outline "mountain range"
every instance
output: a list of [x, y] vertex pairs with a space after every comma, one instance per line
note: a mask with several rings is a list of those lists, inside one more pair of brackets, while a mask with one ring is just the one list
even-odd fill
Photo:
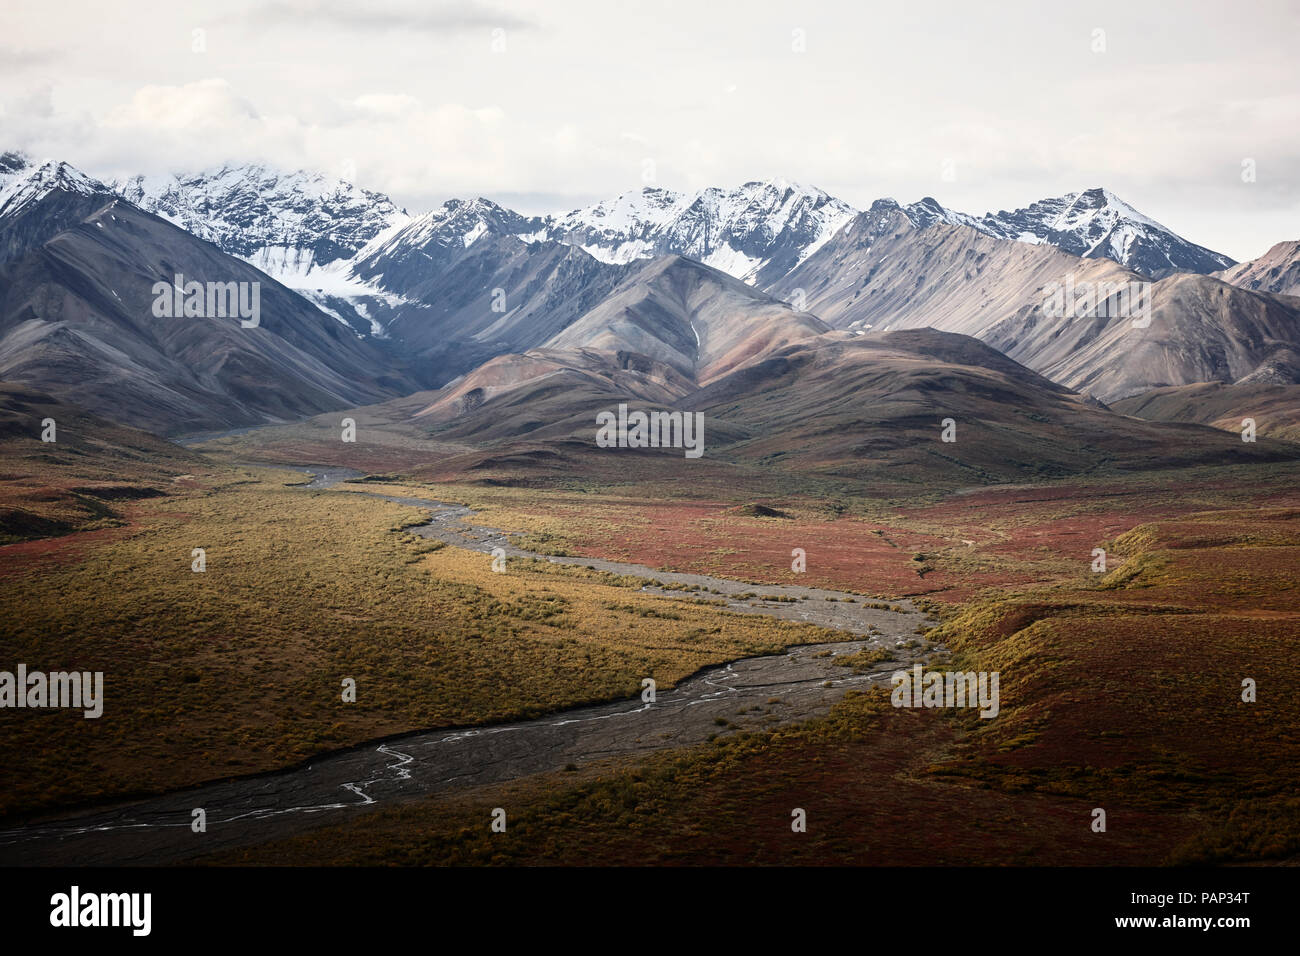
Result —
[[[1180, 237], [1104, 189], [1091, 189], [980, 217], [948, 210], [930, 197], [907, 206], [884, 198], [861, 210], [818, 190], [777, 179], [685, 194], [650, 186], [558, 216], [525, 216], [482, 198], [450, 201], [414, 216], [384, 195], [317, 174], [255, 165], [103, 183], [59, 161], [33, 163], [19, 153], [0, 154], [0, 377], [164, 435], [287, 421], [420, 393], [421, 420], [462, 436], [520, 434], [505, 414], [484, 432], [471, 424], [506, 400], [537, 429], [547, 422], [518, 403], [523, 395], [570, 386], [604, 400], [622, 388], [666, 404], [711, 401], [723, 381], [757, 388], [755, 375], [772, 374], [817, 353], [842, 356], [833, 373], [855, 381], [875, 361], [903, 374], [897, 337], [882, 350], [880, 334], [932, 329], [984, 344], [957, 351], [965, 365], [1009, 363], [1088, 400], [1075, 410], [1208, 381], [1231, 387], [1300, 384], [1300, 242], [1281, 242], [1257, 261], [1240, 264]], [[159, 318], [150, 309], [156, 284], [180, 276], [203, 282], [260, 283], [264, 319], [254, 328], [215, 318]], [[1054, 313], [1044, 291], [1062, 282], [1144, 290], [1143, 323], [1093, 300], [1081, 313]], [[732, 422], [736, 440], [751, 424]]]
[[[732, 189], [712, 187], [690, 194], [649, 186], [566, 213], [541, 217], [520, 215], [484, 199], [456, 200], [416, 218], [385, 195], [314, 171], [280, 171], [263, 164], [246, 164], [161, 176], [134, 176], [112, 182], [112, 189], [129, 201], [248, 261], [289, 285], [308, 288], [321, 272], [348, 272], [340, 264], [357, 256], [365, 245], [421, 218], [424, 222], [407, 240], [416, 242], [434, 232], [470, 244], [485, 230], [516, 236], [527, 242], [547, 240], [577, 245], [604, 263], [621, 264], [671, 253], [692, 258], [762, 288], [769, 287], [816, 251], [861, 210], [816, 188], [777, 179], [749, 182]], [[919, 229], [937, 222], [966, 226], [994, 238], [1055, 246], [1082, 258], [1108, 258], [1153, 279], [1177, 272], [1209, 273], [1236, 265], [1231, 259], [1182, 238], [1106, 189], [1095, 188], [1035, 202], [1023, 208], [975, 216], [945, 208], [931, 197], [900, 207]], [[7, 153], [10, 164], [27, 162], [19, 153]]]

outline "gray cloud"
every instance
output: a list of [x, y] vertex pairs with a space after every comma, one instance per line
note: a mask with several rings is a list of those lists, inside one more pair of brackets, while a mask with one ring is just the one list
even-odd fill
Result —
[[0, 73], [17, 73], [33, 69], [57, 64], [60, 58], [58, 52], [52, 49], [34, 49], [18, 48], [0, 43]]
[[414, 0], [371, 0], [363, 4], [350, 0], [273, 0], [257, 9], [256, 17], [260, 22], [285, 24], [297, 28], [342, 28], [350, 30], [398, 30], [452, 33], [496, 28], [527, 31], [536, 27], [535, 21], [471, 0]]

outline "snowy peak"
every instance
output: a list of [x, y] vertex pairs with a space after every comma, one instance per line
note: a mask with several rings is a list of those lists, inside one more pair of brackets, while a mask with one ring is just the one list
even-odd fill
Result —
[[1148, 226], [1154, 229], [1169, 232], [1167, 228], [1147, 217], [1109, 191], [1101, 187], [1095, 187], [1084, 192], [1068, 194], [1058, 201], [1065, 204], [1065, 208], [1049, 225], [1056, 230], [1070, 230], [1077, 229], [1099, 219], [1107, 224], [1124, 220]]
[[551, 229], [563, 239], [575, 233], [587, 233], [601, 240], [606, 244], [627, 238], [640, 239], [666, 226], [689, 205], [692, 197], [657, 187], [643, 187], [642, 189], [625, 192], [616, 197], [553, 219]]
[[993, 212], [979, 217], [947, 209], [930, 196], [901, 208], [912, 223], [922, 229], [937, 223], [972, 228], [994, 238], [1037, 244], [1049, 244], [1083, 258], [1107, 258], [1157, 279], [1178, 272], [1208, 273], [1225, 268], [1234, 260], [1185, 240], [1106, 189], [1097, 187], [1040, 200], [1018, 210]]
[[1039, 201], [1021, 209], [991, 213], [969, 224], [994, 237], [1029, 242], [1046, 242], [1083, 258], [1109, 258], [1141, 273], [1158, 278], [1177, 272], [1209, 273], [1234, 264], [1230, 258], [1187, 241], [1104, 188], [1097, 188]]
[[0, 216], [11, 216], [29, 207], [57, 190], [81, 196], [113, 195], [109, 187], [62, 161], [46, 161], [38, 165], [31, 164], [22, 154], [6, 153], [0, 156]]
[[355, 281], [403, 294], [411, 287], [420, 286], [434, 273], [445, 269], [471, 251], [478, 254], [503, 242], [516, 247], [546, 239], [548, 221], [534, 217], [525, 217], [482, 197], [471, 200], [450, 199], [438, 208], [378, 235], [357, 252], [348, 263], [348, 275]]
[[599, 260], [607, 263], [622, 264], [656, 255], [663, 244], [661, 238], [690, 205], [694, 197], [655, 187], [644, 187], [549, 220], [547, 224], [547, 234], [549, 238], [579, 246]]
[[32, 162], [21, 154], [7, 153], [0, 157], [0, 265], [24, 256], [64, 231], [76, 226], [117, 198], [107, 186], [65, 162], [53, 161]]
[[550, 237], [579, 246], [603, 262], [619, 263], [673, 253], [695, 259], [758, 286], [788, 271], [818, 248], [857, 212], [851, 206], [819, 190], [778, 179], [748, 182], [733, 189], [711, 187], [689, 196], [650, 186], [557, 218], [551, 224]]
[[686, 256], [754, 285], [765, 286], [805, 259], [857, 213], [852, 207], [820, 190], [778, 180], [748, 182], [734, 189], [709, 188], [690, 195], [648, 186], [560, 216], [525, 217], [486, 199], [452, 200], [368, 245], [356, 258], [358, 273], [363, 273], [384, 261], [409, 261], [413, 251], [420, 251], [431, 261], [442, 261], [436, 250], [468, 249], [489, 234], [497, 238], [512, 237], [530, 244], [548, 241], [578, 247], [605, 264], [621, 265], [665, 255]]
[[931, 197], [926, 197], [921, 200], [905, 207], [905, 215], [919, 228], [924, 228], [935, 223], [941, 223], [949, 225], [962, 225], [979, 229], [979, 220], [975, 217], [946, 208]]
[[487, 233], [515, 236], [528, 241], [545, 237], [547, 221], [534, 217], [525, 217], [482, 197], [471, 200], [450, 199], [438, 208], [411, 221], [401, 229], [391, 234], [379, 245], [372, 243], [358, 258], [368, 258], [381, 249], [393, 250], [400, 246], [420, 248], [433, 244], [443, 248], [457, 247], [468, 248]]
[[226, 165], [199, 173], [154, 177], [136, 176], [113, 185], [126, 200], [239, 257], [290, 285], [310, 284], [316, 272], [351, 258], [370, 240], [407, 223], [410, 217], [386, 196], [341, 180], [305, 171], [284, 172], [262, 164]]

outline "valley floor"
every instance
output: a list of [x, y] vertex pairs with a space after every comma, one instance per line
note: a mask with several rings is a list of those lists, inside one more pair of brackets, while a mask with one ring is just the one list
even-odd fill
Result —
[[[0, 548], [6, 652], [33, 667], [105, 670], [107, 704], [99, 721], [64, 712], [10, 712], [0, 760], [18, 771], [4, 794], [4, 828], [74, 809], [287, 766], [328, 751], [418, 729], [513, 722], [604, 700], [635, 699], [648, 673], [667, 691], [706, 666], [850, 636], [826, 631], [839, 613], [876, 613], [883, 633], [893, 604], [911, 601], [940, 616], [929, 666], [1001, 673], [1001, 714], [986, 722], [968, 711], [893, 709], [886, 687], [841, 685], [822, 708], [782, 711], [783, 692], [712, 713], [712, 739], [670, 738], [651, 756], [597, 746], [517, 778], [473, 779], [453, 791], [417, 788], [346, 822], [322, 815], [307, 832], [262, 830], [256, 843], [191, 848], [210, 863], [1158, 863], [1285, 860], [1300, 851], [1296, 727], [1300, 725], [1300, 486], [1293, 465], [1169, 473], [898, 498], [723, 494], [667, 502], [644, 488], [572, 491], [382, 479], [311, 490], [298, 474], [207, 463], [161, 496], [116, 505], [116, 526]], [[430, 510], [373, 496], [463, 501], [480, 529], [449, 543], [416, 534]], [[808, 587], [840, 592], [834, 613], [784, 621], [764, 611], [797, 610]], [[893, 669], [877, 651], [825, 664], [845, 674]], [[513, 531], [508, 573], [492, 573], [493, 528]], [[678, 572], [667, 594], [612, 561]], [[524, 558], [519, 550], [584, 556], [564, 565]], [[357, 704], [341, 702], [342, 678], [357, 680]], [[508, 832], [491, 832], [491, 810], [507, 809]], [[808, 833], [790, 831], [792, 809], [807, 811]], [[205, 548], [207, 570], [191, 571], [192, 548]], [[807, 571], [790, 570], [792, 549], [806, 550]], [[1107, 810], [1107, 832], [1090, 829], [1095, 808]], [[1241, 701], [1243, 679], [1256, 681], [1258, 700]], [[1093, 571], [1096, 547], [1107, 550], [1108, 571]]]

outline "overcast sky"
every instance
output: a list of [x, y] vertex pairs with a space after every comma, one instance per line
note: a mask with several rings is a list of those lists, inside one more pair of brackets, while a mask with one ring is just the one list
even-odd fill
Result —
[[[0, 146], [66, 160], [101, 178], [252, 160], [354, 176], [418, 213], [452, 196], [484, 195], [528, 213], [565, 210], [653, 182], [680, 191], [774, 177], [815, 185], [862, 208], [883, 195], [907, 202], [927, 196], [970, 214], [1012, 207], [1101, 184], [1183, 236], [1239, 259], [1254, 258], [1278, 240], [1300, 238], [1300, 3], [1293, 1], [1064, 3], [913, 0], [892, 3], [741, 0], [567, 0], [479, 2], [472, 0], [215, 0], [130, 0], [5, 0], [0, 10]], [[1255, 182], [1242, 182], [1245, 161], [1253, 161]]]

